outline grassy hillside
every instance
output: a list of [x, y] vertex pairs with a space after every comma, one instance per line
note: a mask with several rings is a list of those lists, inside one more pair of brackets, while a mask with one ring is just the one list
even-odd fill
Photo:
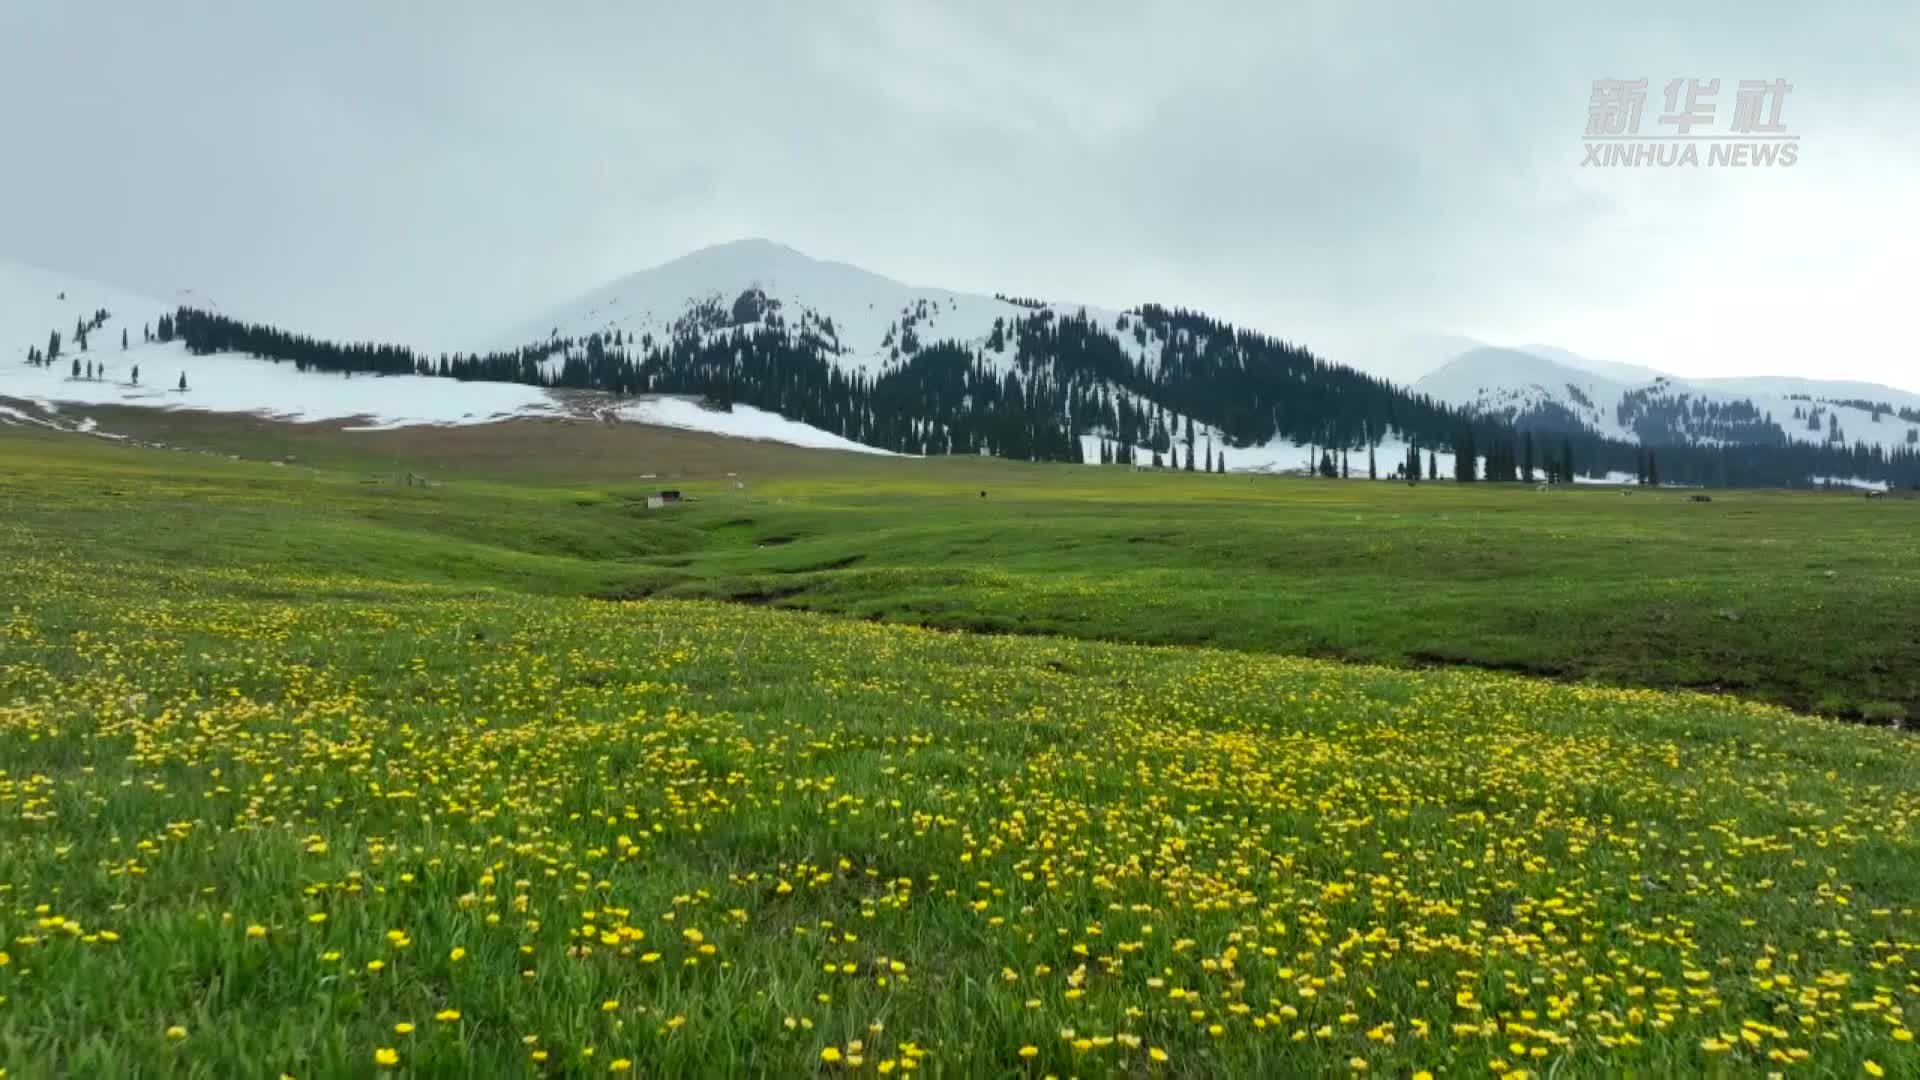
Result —
[[[135, 550], [248, 565], [296, 565], [575, 595], [736, 599], [931, 626], [1229, 648], [1404, 665], [1459, 664], [1623, 685], [1722, 690], [1803, 709], [1885, 721], [1920, 716], [1920, 502], [1806, 493], [1724, 492], [1702, 506], [1680, 493], [1585, 489], [1544, 494], [1513, 486], [1331, 482], [1246, 476], [1160, 475], [974, 460], [905, 460], [816, 452], [635, 427], [536, 423], [372, 433], [126, 410], [102, 422], [148, 438], [291, 464], [234, 463], [190, 454], [144, 454], [76, 440], [0, 433], [0, 485], [42, 533], [110, 554]], [[644, 493], [670, 483], [698, 496], [695, 503], [649, 515]], [[403, 486], [410, 470], [447, 481], [429, 489]], [[136, 488], [116, 479], [127, 469], [165, 482]]]
[[[1106, 613], [1087, 633], [1182, 632], [1210, 614], [1252, 628], [1257, 608], [1228, 602], [1236, 587], [1276, 589], [1259, 618], [1295, 619], [1314, 578], [1347, 597], [1355, 625], [1435, 616], [1417, 590], [1450, 587], [1455, 629], [1484, 614], [1515, 568], [1650, 565], [1609, 551], [1673, 550], [1659, 533], [1691, 508], [1624, 499], [1163, 479], [1004, 468], [985, 501], [943, 475], [909, 475], [884, 499], [870, 481], [715, 484], [672, 514], [635, 509], [637, 485], [367, 484], [374, 475], [0, 435], [0, 1003], [0, 1064], [9, 1075], [840, 1075], [1674, 1075], [1771, 1070], [1829, 1076], [1914, 1075], [1920, 880], [1920, 742], [1720, 697], [1576, 686], [1462, 670], [1416, 672], [1196, 648], [957, 634], [730, 604], [598, 601], [581, 594], [649, 583], [794, 578], [854, 611], [850, 581], [912, 597], [950, 573], [968, 604], [1012, 620], [1020, 588], [1044, 585], [1037, 611]], [[1797, 553], [1773, 559], [1830, 587], [1903, 558], [1887, 522], [1846, 504], [1752, 498], [1710, 506]], [[1362, 556], [1377, 541], [1418, 575], [1392, 587]], [[856, 551], [866, 559], [837, 572], [775, 573]], [[1736, 551], [1742, 530], [1723, 523], [1707, 534]], [[1571, 603], [1602, 584], [1570, 574]]]

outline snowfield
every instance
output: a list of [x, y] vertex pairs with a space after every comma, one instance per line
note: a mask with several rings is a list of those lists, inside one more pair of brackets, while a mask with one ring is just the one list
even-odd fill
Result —
[[[416, 376], [345, 376], [299, 372], [293, 365], [232, 354], [191, 356], [180, 343], [146, 344], [145, 331], [178, 305], [86, 279], [0, 259], [0, 397], [76, 405], [116, 405], [250, 414], [297, 422], [352, 420], [372, 429], [418, 424], [470, 424], [514, 417], [563, 414], [565, 410], [542, 389], [517, 384], [466, 382]], [[52, 331], [61, 334], [61, 353], [49, 367], [26, 364], [29, 347], [45, 351]], [[74, 334], [76, 320], [90, 320], [102, 308], [110, 314], [105, 323], [89, 334], [88, 349], [81, 351]], [[10, 408], [5, 418], [18, 423], [25, 414]], [[89, 364], [101, 372], [91, 379], [83, 376]], [[83, 378], [73, 376], [73, 361], [81, 363]], [[188, 389], [177, 389], [184, 373]], [[123, 330], [129, 347], [121, 349]]]
[[60, 332], [64, 350], [74, 347], [71, 340], [76, 321], [92, 317], [97, 310], [105, 308], [112, 315], [106, 326], [92, 335], [91, 346], [95, 352], [118, 351], [122, 328], [128, 328], [132, 343], [141, 343], [144, 329], [178, 304], [59, 272], [0, 258], [0, 364], [8, 360], [24, 360], [29, 346], [45, 350], [51, 330]]
[[649, 396], [617, 406], [614, 411], [621, 421], [711, 433], [740, 438], [779, 442], [804, 447], [841, 450], [888, 456], [897, 456], [888, 451], [858, 443], [835, 434], [753, 407], [735, 404], [727, 411], [710, 408], [693, 399], [675, 396]]
[[1816, 487], [1846, 488], [1874, 492], [1885, 492], [1891, 489], [1886, 481], [1864, 479], [1859, 477], [1837, 477], [1831, 476], [1823, 477], [1817, 476], [1812, 478], [1812, 482]]
[[[334, 375], [298, 372], [293, 365], [232, 354], [191, 356], [178, 344], [138, 346], [122, 351], [115, 347], [76, 355], [85, 363], [104, 365], [106, 375], [95, 379], [72, 378], [70, 360], [64, 353], [51, 368], [31, 366], [16, 359], [0, 364], [0, 396], [82, 405], [118, 405], [250, 414], [292, 422], [352, 420], [369, 429], [424, 424], [472, 424], [516, 417], [565, 414], [565, 410], [542, 389], [517, 384], [472, 382], [417, 376]], [[141, 372], [139, 385], [130, 381], [136, 364]], [[187, 391], [177, 389], [182, 373], [187, 377]]]

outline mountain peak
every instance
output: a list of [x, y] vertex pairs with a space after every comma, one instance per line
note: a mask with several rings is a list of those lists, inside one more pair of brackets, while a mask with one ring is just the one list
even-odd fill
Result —
[[729, 308], [744, 293], [758, 289], [790, 325], [829, 320], [844, 355], [863, 357], [862, 366], [872, 366], [891, 352], [903, 320], [938, 325], [947, 336], [962, 340], [985, 338], [995, 318], [1019, 313], [1017, 308], [993, 299], [938, 289], [915, 289], [901, 282], [847, 263], [818, 259], [778, 241], [756, 236], [715, 244], [608, 283], [484, 344], [486, 349], [510, 349], [553, 338], [617, 332], [627, 338], [668, 338], [689, 314], [710, 303]]
[[1687, 380], [1638, 365], [1596, 361], [1552, 346], [1531, 345], [1520, 348], [1483, 347], [1465, 351], [1414, 384], [1414, 390], [1438, 401], [1547, 431], [1569, 426], [1610, 439], [1654, 445], [1833, 444], [1845, 447], [1860, 443], [1888, 450], [1904, 448], [1920, 437], [1920, 399], [1890, 388], [1869, 384], [1757, 378]]

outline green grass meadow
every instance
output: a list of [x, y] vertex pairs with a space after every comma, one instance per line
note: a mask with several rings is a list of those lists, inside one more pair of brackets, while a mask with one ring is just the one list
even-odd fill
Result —
[[[728, 599], [945, 628], [1214, 647], [1406, 666], [1464, 665], [1615, 685], [1718, 691], [1848, 718], [1886, 722], [1920, 718], [1920, 500], [1868, 500], [1838, 493], [1724, 492], [1699, 505], [1686, 492], [1583, 488], [1543, 494], [1522, 486], [1341, 482], [1023, 465], [983, 460], [904, 460], [790, 449], [651, 429], [545, 424], [364, 434], [122, 409], [106, 423], [168, 425], [145, 434], [250, 459], [235, 463], [182, 452], [136, 455], [106, 445], [68, 446], [17, 436], [0, 442], [0, 485], [17, 511], [64, 540], [201, 562], [324, 568], [564, 595]], [[648, 514], [644, 495], [665, 486], [683, 487], [697, 501]], [[445, 481], [432, 488], [405, 487], [409, 471]], [[149, 484], [114, 484], [120, 470], [153, 478]]]
[[[373, 433], [103, 411], [102, 426], [180, 450], [0, 427], [0, 1066], [7, 1076], [1297, 1076], [1919, 1076], [1920, 743], [1884, 722], [1920, 711], [1920, 503], [1811, 494], [1576, 491], [1175, 475], [981, 461], [889, 460], [589, 425]], [[648, 511], [645, 494], [670, 485], [692, 501]]]

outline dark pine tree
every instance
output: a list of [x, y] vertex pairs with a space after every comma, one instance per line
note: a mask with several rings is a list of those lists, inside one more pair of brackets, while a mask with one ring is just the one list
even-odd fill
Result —
[[1524, 433], [1522, 437], [1522, 468], [1521, 477], [1525, 482], [1530, 484], [1534, 482], [1535, 460], [1533, 437], [1530, 430]]
[[1454, 445], [1454, 472], [1456, 481], [1469, 482], [1477, 480], [1477, 466], [1475, 445], [1472, 433], [1470, 429], [1456, 437]]

